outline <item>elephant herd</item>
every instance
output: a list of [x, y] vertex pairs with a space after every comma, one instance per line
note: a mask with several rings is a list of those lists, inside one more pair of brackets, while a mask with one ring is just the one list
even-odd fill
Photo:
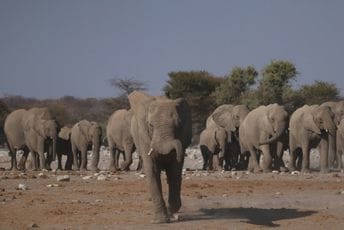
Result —
[[[292, 113], [288, 114], [284, 107], [277, 104], [272, 104], [265, 106], [261, 106], [251, 111], [244, 105], [221, 105], [208, 117], [205, 128], [200, 135], [200, 147], [203, 158], [203, 169], [245, 169], [255, 172], [268, 172], [272, 170], [285, 171], [292, 171], [299, 170], [306, 173], [310, 171], [310, 150], [313, 148], [318, 148], [320, 155], [320, 171], [324, 173], [329, 172], [330, 168], [342, 169], [342, 156], [344, 149], [344, 101], [337, 102], [327, 102], [320, 105], [305, 105]], [[289, 148], [290, 162], [287, 169], [284, 163], [283, 158], [283, 152]]]
[[[284, 107], [277, 104], [261, 106], [251, 111], [244, 105], [221, 105], [206, 119], [206, 127], [200, 135], [200, 147], [204, 162], [203, 169], [220, 169], [229, 170], [236, 169], [267, 172], [272, 170], [287, 171], [282, 158], [284, 150], [289, 149], [291, 162], [288, 166], [289, 170], [309, 171], [309, 159], [310, 149], [318, 146], [320, 153], [320, 167], [322, 172], [328, 172], [335, 163], [340, 169], [342, 166], [341, 157], [344, 147], [344, 101], [338, 102], [329, 102], [322, 105], [303, 106], [290, 115], [286, 111]], [[171, 215], [179, 210], [181, 206], [181, 193], [182, 172], [186, 148], [191, 144], [192, 136], [192, 130], [191, 111], [185, 99], [181, 98], [173, 100], [165, 97], [157, 97], [148, 95], [142, 92], [134, 91], [128, 97], [130, 106], [129, 110], [117, 110], [110, 116], [106, 129], [106, 137], [110, 152], [109, 170], [113, 171], [122, 170], [128, 170], [132, 162], [132, 152], [137, 151], [140, 156], [140, 164], [146, 176], [154, 212], [153, 223], [168, 223]], [[91, 170], [98, 170], [99, 155], [102, 136], [102, 130], [97, 123], [84, 120], [78, 122], [72, 126], [59, 127], [58, 123], [47, 108], [33, 108], [28, 110], [20, 109], [9, 114], [5, 120], [4, 129], [11, 158], [11, 170], [24, 170], [29, 151], [32, 155], [34, 169], [49, 170], [51, 162], [58, 158], [58, 169], [62, 169], [62, 154], [67, 154], [67, 159], [63, 168], [83, 171], [87, 169], [87, 151], [92, 150]], [[161, 174], [162, 170], [166, 172], [168, 187], [168, 201], [166, 205], [162, 192]], [[20, 149], [24, 154], [17, 165], [16, 153]], [[123, 152], [124, 160], [119, 166], [119, 156]]]

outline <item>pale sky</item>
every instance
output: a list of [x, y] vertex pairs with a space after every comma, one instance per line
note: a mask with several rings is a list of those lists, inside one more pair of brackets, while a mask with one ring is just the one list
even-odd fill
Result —
[[146, 82], [150, 93], [156, 95], [162, 94], [162, 90], [171, 71], [205, 70], [217, 76], [228, 74], [233, 67], [252, 65], [259, 71], [272, 60], [277, 59], [289, 60], [295, 64], [300, 74], [297, 82], [293, 85], [311, 84], [316, 80], [324, 80], [336, 84], [344, 96], [344, 76], [341, 71], [344, 66], [344, 1], [338, 0], [172, 0], [0, 0], [0, 95], [11, 94], [40, 98], [57, 98], [67, 95], [84, 98], [89, 97], [111, 97], [119, 95], [109, 84], [108, 80], [114, 76], [129, 77]]

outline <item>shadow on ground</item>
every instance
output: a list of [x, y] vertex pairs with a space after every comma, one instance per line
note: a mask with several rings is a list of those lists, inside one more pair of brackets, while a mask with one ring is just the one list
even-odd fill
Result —
[[318, 212], [314, 211], [300, 211], [296, 209], [288, 209], [284, 208], [278, 209], [271, 209], [249, 208], [245, 208], [241, 207], [239, 208], [226, 208], [204, 209], [200, 209], [197, 213], [186, 215], [182, 217], [183, 221], [209, 220], [210, 219], [240, 219], [240, 222], [256, 225], [264, 226], [269, 227], [279, 227], [280, 225], [273, 222], [288, 219], [293, 219], [300, 218], [312, 215]]

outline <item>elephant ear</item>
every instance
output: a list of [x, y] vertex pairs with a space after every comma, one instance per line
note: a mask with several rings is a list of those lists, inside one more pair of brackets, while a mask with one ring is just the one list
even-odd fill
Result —
[[179, 118], [180, 123], [180, 127], [178, 129], [180, 139], [182, 142], [184, 148], [186, 148], [191, 144], [192, 138], [192, 123], [191, 112], [189, 106], [187, 102], [184, 98], [179, 98], [175, 100], [176, 104], [177, 111]]
[[66, 127], [61, 128], [60, 133], [59, 131], [58, 137], [62, 139], [67, 141], [70, 140], [71, 134], [71, 129], [72, 128], [68, 127], [64, 126]]
[[235, 132], [236, 130], [236, 129], [233, 118], [231, 112], [232, 111], [225, 110], [221, 110], [223, 111], [215, 112], [215, 113], [211, 115], [211, 117], [216, 124], [225, 129], [229, 132]]
[[[140, 143], [134, 143], [138, 145], [139, 148], [143, 148], [146, 143], [150, 143], [151, 139], [149, 133], [149, 128], [147, 120], [148, 116], [148, 112], [150, 104], [155, 100], [155, 98], [146, 94], [142, 92], [136, 91], [134, 91], [128, 95], [129, 102], [135, 122], [137, 123], [137, 130], [134, 130], [138, 132], [136, 135], [140, 137], [140, 141], [141, 143], [141, 140], [143, 145], [140, 147]], [[146, 151], [146, 149], [142, 149], [139, 151]]]
[[87, 120], [84, 120], [80, 121], [77, 125], [77, 126], [80, 132], [85, 138], [88, 141], [90, 141], [89, 134], [88, 136], [89, 132], [90, 125], [89, 122]]
[[321, 134], [321, 130], [319, 128], [316, 124], [314, 120], [314, 115], [311, 113], [307, 113], [307, 112], [302, 114], [303, 118], [302, 121], [303, 119], [305, 129], [313, 132], [320, 135]]

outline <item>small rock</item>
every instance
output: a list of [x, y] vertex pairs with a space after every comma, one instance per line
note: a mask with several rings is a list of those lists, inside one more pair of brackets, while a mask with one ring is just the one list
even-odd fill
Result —
[[39, 177], [37, 178], [42, 178], [45, 179], [49, 177], [43, 173], [39, 173], [37, 176]]
[[57, 176], [57, 181], [62, 182], [63, 181], [68, 182], [66, 181], [70, 181], [70, 179], [69, 175], [65, 175], [61, 176]]
[[145, 174], [140, 174], [139, 177], [144, 178], [146, 177]]
[[86, 176], [82, 177], [83, 180], [87, 180], [92, 179], [92, 176]]
[[234, 176], [238, 174], [237, 172], [233, 171], [232, 173], [231, 171], [231, 176]]
[[97, 177], [97, 180], [102, 181], [108, 180], [106, 179], [108, 178], [104, 175], [100, 175]]
[[19, 184], [18, 186], [18, 190], [28, 190], [28, 189], [27, 185], [23, 184]]
[[281, 192], [276, 192], [275, 194], [276, 196], [281, 195]]
[[225, 197], [223, 198], [227, 197], [227, 194], [223, 194], [222, 197]]
[[274, 174], [278, 174], [280, 172], [277, 170], [273, 170], [272, 173]]
[[61, 185], [57, 184], [48, 184], [47, 187], [50, 187], [48, 188], [53, 187], [59, 187]]
[[79, 200], [71, 200], [72, 203], [81, 203], [81, 201]]
[[178, 214], [173, 214], [173, 217], [175, 221], [180, 221], [181, 219], [180, 215]]
[[237, 180], [241, 179], [241, 177], [237, 176], [239, 177], [236, 177]]
[[102, 203], [104, 201], [101, 199], [96, 199], [95, 202], [98, 203]]
[[38, 228], [38, 225], [35, 223], [31, 223], [26, 227], [31, 228]]
[[94, 173], [95, 178], [96, 177], [100, 175], [99, 173]]
[[188, 175], [185, 179], [185, 180], [189, 180], [190, 178]]
[[301, 173], [298, 171], [293, 171], [292, 170], [291, 175], [299, 175]]

